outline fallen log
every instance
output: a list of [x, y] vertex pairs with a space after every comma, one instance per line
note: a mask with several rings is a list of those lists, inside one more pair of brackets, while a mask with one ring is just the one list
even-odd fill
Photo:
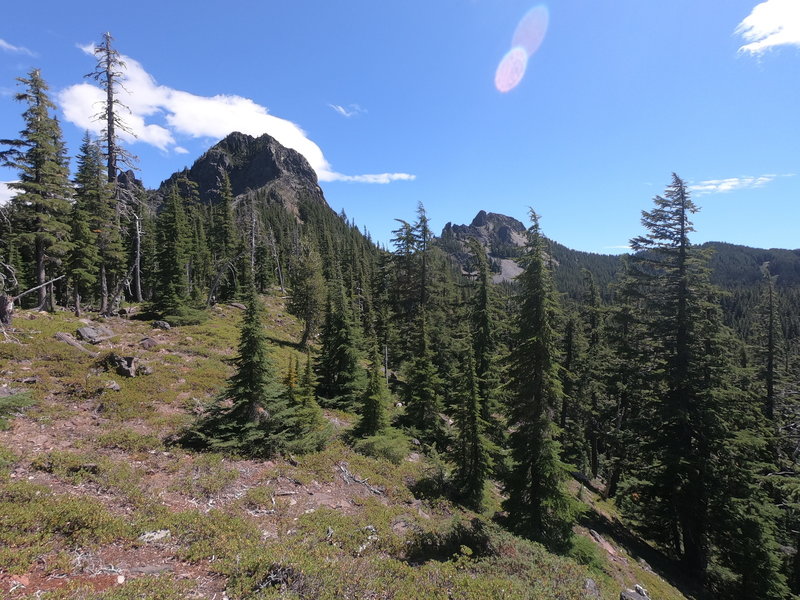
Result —
[[91, 356], [96, 359], [99, 355], [99, 353], [94, 352], [86, 348], [77, 340], [73, 336], [68, 333], [62, 332], [58, 332], [55, 334], [55, 338], [70, 345]]
[[11, 325], [13, 314], [14, 302], [28, 294], [38, 290], [63, 278], [66, 275], [62, 275], [27, 290], [15, 296], [9, 296], [5, 294], [0, 294], [0, 325]]

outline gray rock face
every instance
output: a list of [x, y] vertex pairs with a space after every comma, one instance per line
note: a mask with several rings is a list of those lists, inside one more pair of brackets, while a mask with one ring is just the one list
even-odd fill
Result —
[[140, 347], [146, 350], [151, 350], [157, 346], [158, 342], [154, 338], [150, 337], [144, 337], [139, 343]]
[[474, 237], [486, 250], [493, 273], [493, 281], [497, 283], [512, 280], [523, 271], [514, 260], [519, 257], [526, 243], [526, 227], [518, 220], [505, 215], [487, 212], [482, 210], [476, 216], [470, 225], [455, 225], [448, 223], [443, 229], [440, 240], [442, 247], [453, 255], [465, 270], [469, 262], [469, 249], [467, 240]]
[[596, 582], [590, 578], [586, 578], [583, 589], [585, 598], [594, 600], [602, 598], [600, 590]]
[[651, 600], [646, 590], [639, 585], [636, 585], [634, 590], [629, 589], [625, 590], [620, 593], [620, 600]]
[[512, 217], [495, 213], [491, 213], [481, 210], [475, 217], [470, 225], [455, 225], [448, 223], [443, 230], [441, 238], [445, 239], [451, 236], [461, 240], [471, 237], [476, 239], [497, 258], [511, 258], [517, 255], [516, 250], [525, 246], [526, 240], [526, 229], [523, 223]]
[[114, 332], [110, 329], [104, 326], [85, 326], [87, 327], [82, 327], [77, 330], [77, 334], [79, 338], [92, 344], [96, 344], [114, 337]]
[[149, 366], [139, 363], [137, 357], [129, 356], [121, 356], [111, 352], [105, 359], [106, 368], [113, 369], [120, 375], [127, 377], [133, 377], [152, 374], [152, 370]]
[[220, 186], [225, 174], [228, 175], [234, 197], [247, 197], [256, 192], [269, 202], [282, 205], [296, 215], [300, 197], [325, 203], [315, 172], [306, 159], [299, 153], [282, 145], [273, 138], [266, 134], [257, 138], [234, 131], [206, 152], [190, 168], [175, 174], [162, 183], [156, 194], [157, 201], [165, 196], [172, 185], [181, 185], [181, 179], [188, 179], [196, 184], [201, 201], [205, 203], [213, 203], [217, 201]]

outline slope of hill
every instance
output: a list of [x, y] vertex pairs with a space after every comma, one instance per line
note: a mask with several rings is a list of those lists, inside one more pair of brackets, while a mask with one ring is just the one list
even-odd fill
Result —
[[[541, 546], [516, 538], [491, 522], [491, 511], [481, 515], [460, 509], [435, 493], [442, 466], [412, 452], [400, 464], [356, 454], [342, 441], [354, 415], [326, 411], [338, 438], [325, 451], [296, 458], [255, 461], [184, 451], [167, 443], [224, 385], [236, 343], [240, 311], [232, 306], [216, 306], [206, 324], [163, 330], [152, 329], [149, 322], [114, 318], [99, 322], [58, 314], [19, 311], [12, 337], [0, 346], [3, 366], [0, 409], [9, 413], [8, 429], [0, 432], [0, 585], [4, 598], [80, 599], [185, 598], [539, 598], [543, 599], [618, 598], [620, 589], [642, 584], [659, 600], [683, 598], [639, 558], [658, 568], [653, 556], [641, 552], [644, 546], [617, 535], [621, 526], [589, 490], [574, 488], [593, 507], [580, 532], [586, 537], [579, 557], [587, 566], [547, 553]], [[268, 297], [267, 327], [280, 373], [298, 357], [299, 323], [286, 313], [281, 297]], [[114, 337], [84, 351], [53, 338], [57, 332], [69, 332], [88, 324], [110, 327]], [[105, 357], [111, 353], [136, 357], [153, 372], [129, 379], [107, 369]]]

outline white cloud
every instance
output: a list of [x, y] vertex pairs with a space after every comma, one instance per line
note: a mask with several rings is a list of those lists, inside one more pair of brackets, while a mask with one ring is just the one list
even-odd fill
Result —
[[333, 104], [328, 104], [329, 107], [336, 112], [344, 117], [348, 118], [367, 112], [357, 104], [350, 104], [346, 107], [341, 105]]
[[8, 52], [20, 54], [24, 54], [30, 56], [37, 56], [34, 52], [24, 47], [20, 46], [16, 46], [9, 43], [2, 39], [0, 39], [0, 50]]
[[[779, 175], [771, 174], [767, 174], [756, 177], [751, 176], [706, 180], [695, 183], [689, 186], [689, 189], [699, 196], [718, 193], [723, 193], [743, 189], [759, 188], [779, 177]], [[782, 176], [792, 176], [790, 173]]]
[[10, 201], [13, 196], [17, 194], [17, 190], [14, 190], [8, 187], [7, 183], [15, 183], [12, 181], [8, 181], [6, 182], [0, 181], [0, 205], [3, 205]]
[[[349, 181], [371, 183], [384, 183], [401, 180], [414, 180], [413, 176], [403, 173], [389, 173], [374, 175], [345, 175], [334, 171], [321, 150], [297, 124], [269, 113], [268, 109], [247, 98], [235, 95], [201, 96], [161, 85], [133, 58], [122, 56], [125, 65], [123, 86], [119, 91], [119, 101], [130, 109], [130, 114], [123, 116], [136, 141], [149, 144], [163, 151], [171, 151], [181, 154], [188, 152], [181, 146], [177, 145], [176, 136], [220, 139], [235, 131], [255, 136], [267, 133], [284, 145], [301, 153], [315, 170], [320, 181]], [[103, 123], [95, 118], [102, 107], [103, 93], [96, 85], [85, 82], [68, 87], [58, 95], [65, 118], [79, 127], [99, 133]], [[93, 55], [93, 45], [79, 47], [85, 52]], [[128, 137], [126, 141], [133, 142], [134, 138]]]
[[800, 46], [800, 2], [796, 0], [767, 0], [754, 7], [751, 13], [737, 26], [735, 33], [740, 35], [747, 43], [739, 48], [739, 52], [746, 52], [754, 55], [761, 54], [770, 48], [786, 45]]
[[327, 181], [341, 181], [348, 182], [369, 183], [384, 184], [396, 181], [412, 181], [416, 179], [416, 175], [404, 173], [387, 173], [377, 174], [351, 175], [345, 175], [333, 173], [331, 178]]

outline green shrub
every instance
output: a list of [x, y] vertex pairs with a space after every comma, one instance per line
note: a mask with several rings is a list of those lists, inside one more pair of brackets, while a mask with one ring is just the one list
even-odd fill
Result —
[[354, 449], [358, 452], [367, 456], [378, 459], [384, 459], [389, 461], [393, 464], [398, 465], [402, 462], [409, 453], [409, 438], [401, 432], [393, 428], [389, 428], [376, 435], [361, 439], [357, 439], [353, 444]]
[[4, 446], [0, 445], [0, 474], [1, 474], [7, 471], [17, 462], [18, 458], [16, 454]]
[[207, 311], [189, 308], [183, 308], [175, 314], [166, 315], [161, 319], [173, 326], [185, 326], [198, 325], [204, 323], [208, 320], [209, 316]]
[[31, 463], [31, 468], [54, 474], [60, 478], [75, 484], [86, 482], [92, 482], [104, 489], [115, 490], [124, 493], [133, 504], [140, 504], [145, 501], [144, 494], [139, 486], [142, 476], [141, 472], [137, 470], [126, 462], [117, 462], [101, 456], [67, 451], [52, 451], [36, 457]]
[[182, 600], [190, 596], [191, 586], [188, 581], [176, 581], [168, 576], [159, 576], [130, 579], [120, 586], [116, 586], [104, 591], [95, 591], [93, 587], [85, 584], [69, 584], [63, 588], [36, 596], [42, 600]]
[[9, 428], [9, 417], [33, 405], [34, 403], [30, 392], [23, 392], [3, 397], [0, 397], [0, 430], [4, 430]]
[[99, 447], [106, 448], [116, 448], [128, 452], [145, 452], [153, 450], [158, 451], [163, 450], [164, 446], [160, 439], [153, 435], [137, 433], [133, 430], [121, 427], [96, 436], [96, 442]]
[[603, 572], [606, 566], [602, 554], [596, 544], [586, 537], [579, 535], [573, 535], [571, 542], [571, 546], [567, 554], [571, 558], [580, 564], [584, 565], [597, 572]]
[[225, 465], [224, 455], [212, 453], [199, 453], [192, 455], [193, 459], [190, 465], [184, 469], [184, 473], [181, 479], [181, 487], [176, 490], [191, 496], [209, 498], [216, 495], [238, 478], [240, 472], [234, 468], [230, 468]]

